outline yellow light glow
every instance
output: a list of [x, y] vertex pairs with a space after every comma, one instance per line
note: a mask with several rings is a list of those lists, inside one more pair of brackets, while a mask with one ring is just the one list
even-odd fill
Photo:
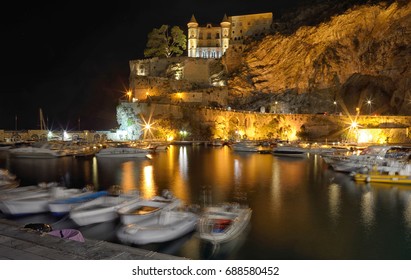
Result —
[[357, 122], [353, 121], [351, 124], [351, 128], [357, 128], [358, 126]]
[[371, 133], [367, 130], [361, 130], [360, 132], [359, 130], [358, 137], [358, 143], [371, 143], [373, 141], [373, 137]]

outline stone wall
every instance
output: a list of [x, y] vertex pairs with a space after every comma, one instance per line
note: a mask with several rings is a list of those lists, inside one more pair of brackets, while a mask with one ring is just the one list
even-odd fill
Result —
[[[237, 134], [244, 138], [255, 140], [271, 138], [276, 138], [294, 140], [298, 139], [302, 140], [321, 141], [357, 141], [361, 133], [367, 129], [376, 131], [380, 134], [378, 139], [384, 141], [388, 140], [392, 143], [406, 143], [411, 142], [409, 136], [409, 129], [411, 126], [411, 117], [405, 116], [346, 116], [310, 114], [280, 114], [239, 111], [231, 110], [228, 108], [218, 108], [164, 104], [147, 104], [143, 103], [138, 105], [141, 114], [147, 119], [150, 115], [152, 119], [160, 118], [166, 118], [189, 122], [192, 124], [200, 124], [211, 129], [213, 138], [219, 138], [228, 139], [233, 138]], [[354, 119], [358, 125], [356, 128], [351, 127]]]

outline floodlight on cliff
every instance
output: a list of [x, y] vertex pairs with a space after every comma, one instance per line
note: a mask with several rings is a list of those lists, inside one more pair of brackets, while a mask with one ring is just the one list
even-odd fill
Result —
[[369, 116], [371, 113], [371, 107], [372, 101], [371, 100], [367, 100], [367, 104], [369, 108]]

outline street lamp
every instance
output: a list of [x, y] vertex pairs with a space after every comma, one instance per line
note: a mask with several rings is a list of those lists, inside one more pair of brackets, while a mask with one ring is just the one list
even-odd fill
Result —
[[185, 138], [187, 135], [188, 134], [187, 131], [183, 130], [181, 130], [180, 133], [181, 136], [183, 141], [185, 140]]
[[128, 98], [129, 103], [131, 101], [131, 97], [132, 93], [131, 90], [128, 90], [126, 94], [127, 94]]

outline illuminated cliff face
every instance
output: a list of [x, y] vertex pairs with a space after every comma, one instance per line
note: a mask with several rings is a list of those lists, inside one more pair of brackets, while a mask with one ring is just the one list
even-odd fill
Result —
[[395, 3], [389, 6], [363, 6], [352, 9], [341, 15], [333, 17], [330, 21], [314, 27], [301, 27], [294, 33], [288, 36], [279, 34], [267, 37], [244, 53], [243, 65], [237, 75], [230, 79], [228, 83], [232, 93], [237, 96], [248, 96], [252, 93], [281, 93], [292, 90], [300, 94], [326, 91], [330, 97], [330, 101], [339, 96], [343, 102], [347, 103], [347, 110], [352, 112], [357, 107], [362, 107], [367, 100], [373, 100], [373, 109], [378, 113], [404, 113], [411, 112], [411, 107], [407, 99], [411, 98], [411, 66], [411, 57], [410, 53], [411, 39], [411, 2], [401, 5]]

